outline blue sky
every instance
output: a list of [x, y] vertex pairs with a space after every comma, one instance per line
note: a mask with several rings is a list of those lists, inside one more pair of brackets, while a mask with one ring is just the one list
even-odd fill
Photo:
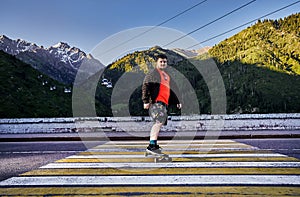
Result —
[[[154, 26], [172, 17], [186, 9], [202, 1], [200, 0], [96, 0], [0, 0], [1, 11], [0, 14], [0, 35], [5, 35], [13, 39], [20, 38], [43, 46], [48, 47], [62, 41], [79, 48], [89, 53], [96, 45], [108, 37], [120, 32], [128, 29], [146, 26]], [[251, 0], [207, 0], [207, 1], [182, 15], [164, 24], [163, 27], [171, 28], [184, 33], [188, 33], [216, 19], [250, 1]], [[297, 0], [257, 0], [257, 1], [242, 9], [190, 35], [195, 39], [200, 42], [230, 29], [259, 17], [296, 1]], [[295, 5], [268, 17], [268, 18], [273, 19], [281, 18], [300, 11], [300, 3]], [[247, 27], [244, 27], [219, 38], [215, 39], [203, 44], [207, 46], [212, 46], [224, 39], [232, 35]]]

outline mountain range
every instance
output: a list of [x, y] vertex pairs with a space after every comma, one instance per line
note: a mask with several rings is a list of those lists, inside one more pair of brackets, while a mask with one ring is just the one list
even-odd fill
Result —
[[13, 40], [4, 35], [0, 36], [0, 50], [1, 50], [9, 54], [14, 55], [18, 59], [24, 62], [30, 64], [34, 68], [56, 80], [62, 83], [67, 84], [71, 84], [73, 83], [78, 70], [82, 63], [87, 63], [91, 66], [97, 68], [101, 68], [103, 67], [101, 63], [91, 55], [84, 52], [78, 48], [74, 47], [70, 47], [67, 43], [60, 42], [55, 45], [48, 48], [44, 48], [43, 46], [39, 46], [33, 43], [28, 42], [21, 39]]

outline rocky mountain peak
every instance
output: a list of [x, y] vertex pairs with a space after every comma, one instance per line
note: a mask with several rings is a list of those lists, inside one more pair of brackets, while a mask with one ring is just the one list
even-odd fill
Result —
[[27, 51], [37, 52], [35, 51], [39, 48], [36, 44], [32, 43], [26, 41], [21, 39], [13, 40], [4, 35], [1, 35], [0, 38], [0, 50], [2, 50], [12, 55], [19, 55], [17, 54]]
[[70, 58], [71, 61], [73, 61], [79, 58], [89, 58], [85, 52], [76, 47], [72, 47], [68, 44], [64, 42], [60, 42], [48, 48], [48, 51], [50, 51], [50, 53], [58, 55], [58, 56], [66, 58]]
[[0, 35], [0, 40], [2, 41], [6, 39], [10, 39], [8, 37], [4, 35]]
[[197, 49], [192, 49], [190, 50], [177, 48], [171, 49], [175, 52], [187, 58], [192, 58], [203, 54], [209, 52], [207, 51], [213, 47], [207, 46], [201, 48], [196, 50]]
[[90, 65], [97, 70], [97, 68], [101, 69], [103, 67], [101, 63], [90, 55], [88, 55], [83, 51], [76, 47], [72, 47], [68, 44], [64, 42], [60, 42], [48, 48], [45, 48], [21, 39], [13, 40], [4, 35], [0, 35], [0, 49], [9, 54], [14, 55], [19, 59], [26, 63], [30, 64], [34, 68], [63, 83], [69, 84], [73, 82], [75, 78], [77, 71], [84, 60], [88, 60]]
[[63, 42], [60, 42], [50, 47], [51, 48], [59, 48], [65, 50], [66, 49], [70, 49], [71, 48], [67, 43]]
[[94, 57], [90, 54], [88, 54], [87, 57], [89, 59], [94, 59]]

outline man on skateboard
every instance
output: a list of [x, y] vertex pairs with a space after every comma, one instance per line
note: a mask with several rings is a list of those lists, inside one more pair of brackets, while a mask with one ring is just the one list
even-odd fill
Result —
[[145, 78], [143, 83], [142, 90], [142, 98], [144, 105], [144, 109], [149, 109], [149, 114], [153, 120], [154, 124], [151, 129], [150, 134], [150, 141], [149, 145], [146, 150], [146, 155], [150, 154], [151, 155], [161, 156], [166, 155], [162, 153], [161, 149], [157, 142], [158, 137], [160, 130], [163, 125], [167, 125], [167, 115], [168, 106], [174, 104], [175, 104], [179, 110], [181, 108], [181, 104], [178, 99], [174, 92], [178, 93], [177, 87], [174, 81], [170, 77], [168, 71], [167, 56], [163, 54], [158, 54], [155, 59], [156, 61], [156, 65], [155, 69], [148, 73]]

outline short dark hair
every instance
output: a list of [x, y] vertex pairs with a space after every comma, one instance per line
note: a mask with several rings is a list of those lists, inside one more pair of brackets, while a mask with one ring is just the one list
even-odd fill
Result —
[[168, 59], [166, 55], [164, 54], [159, 54], [155, 56], [155, 60], [156, 62], [159, 58], [164, 59]]

